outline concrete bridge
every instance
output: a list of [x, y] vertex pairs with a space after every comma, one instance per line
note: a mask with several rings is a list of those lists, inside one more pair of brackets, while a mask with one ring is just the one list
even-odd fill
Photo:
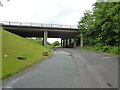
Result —
[[40, 23], [36, 23], [22, 22], [24, 23], [18, 22], [8, 22], [5, 21], [1, 22], [1, 24], [2, 28], [8, 31], [23, 37], [42, 37], [44, 42], [44, 45], [47, 45], [47, 38], [61, 38], [61, 47], [77, 47], [75, 46], [80, 45], [81, 47], [83, 46], [82, 33], [80, 33], [79, 28], [78, 30], [77, 26], [62, 25], [54, 24], [48, 24]]

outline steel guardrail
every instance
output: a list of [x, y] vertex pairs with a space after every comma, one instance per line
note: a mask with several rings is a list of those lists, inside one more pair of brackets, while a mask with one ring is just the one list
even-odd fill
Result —
[[67, 25], [53, 24], [41, 23], [37, 23], [23, 22], [18, 22], [4, 21], [0, 21], [0, 24], [4, 25], [8, 25], [21, 26], [31, 26], [31, 27], [35, 26], [40, 27], [44, 27], [57, 28], [65, 28], [74, 29], [78, 29], [77, 25]]

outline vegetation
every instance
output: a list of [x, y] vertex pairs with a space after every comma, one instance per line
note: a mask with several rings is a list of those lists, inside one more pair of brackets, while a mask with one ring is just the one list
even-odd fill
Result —
[[105, 52], [113, 54], [118, 54], [118, 47], [109, 46], [105, 46], [100, 48], [100, 47], [87, 46], [85, 46], [80, 49], [84, 49], [91, 50], [101, 52]]
[[[35, 42], [40, 44], [43, 45], [43, 39], [42, 38], [38, 38], [34, 37], [35, 38], [26, 38], [28, 39]], [[52, 48], [52, 43], [51, 45], [48, 41], [47, 44], [47, 46], [45, 47]]]
[[28, 39], [35, 42], [40, 44], [43, 45], [43, 39], [41, 38], [26, 38]]
[[[0, 79], [2, 78], [2, 30], [0, 30]], [[0, 83], [2, 83], [0, 82]], [[1, 81], [1, 80], [0, 80]]]
[[[35, 63], [42, 61], [44, 59], [48, 58], [47, 56], [43, 56], [43, 52], [48, 52], [48, 55], [51, 55], [51, 53], [50, 49], [45, 47], [38, 43], [31, 40], [26, 39], [19, 36], [13, 34], [4, 30], [0, 30], [2, 31], [2, 78], [4, 79], [19, 72], [29, 66]], [[24, 60], [18, 59], [18, 57], [25, 57], [26, 59]]]
[[84, 45], [86, 46], [90, 46], [95, 48], [95, 50], [111, 53], [118, 54], [120, 54], [119, 50], [118, 49], [118, 48], [120, 44], [119, 36], [120, 34], [120, 24], [119, 26], [120, 22], [120, 2], [102, 2], [98, 3], [98, 2], [93, 5], [93, 11], [91, 11], [91, 12], [87, 10], [88, 11], [85, 11], [84, 15], [79, 22], [79, 26], [78, 24], [79, 30], [83, 33]]
[[57, 41], [55, 41], [52, 45], [53, 49], [55, 47], [60, 47], [60, 43]]

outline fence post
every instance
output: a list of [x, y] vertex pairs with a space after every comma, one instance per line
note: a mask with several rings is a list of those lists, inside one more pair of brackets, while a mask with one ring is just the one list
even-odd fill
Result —
[[43, 27], [43, 24], [41, 24], [41, 27]]
[[62, 24], [61, 27], [62, 29]]
[[20, 26], [22, 26], [22, 23], [20, 23]]
[[53, 27], [53, 24], [51, 24], [51, 27]]
[[10, 21], [9, 24], [10, 26]]

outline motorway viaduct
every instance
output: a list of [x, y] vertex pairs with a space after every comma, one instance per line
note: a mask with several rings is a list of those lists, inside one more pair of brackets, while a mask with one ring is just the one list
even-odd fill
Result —
[[47, 38], [61, 38], [61, 47], [76, 47], [78, 45], [82, 46], [81, 47], [83, 46], [82, 33], [80, 33], [79, 28], [78, 30], [77, 26], [60, 25], [56, 24], [49, 24], [33, 23], [23, 22], [25, 23], [17, 22], [9, 22], [3, 21], [5, 22], [1, 22], [1, 24], [2, 28], [8, 31], [23, 37], [42, 37], [43, 39], [44, 44], [46, 47], [47, 43]]

